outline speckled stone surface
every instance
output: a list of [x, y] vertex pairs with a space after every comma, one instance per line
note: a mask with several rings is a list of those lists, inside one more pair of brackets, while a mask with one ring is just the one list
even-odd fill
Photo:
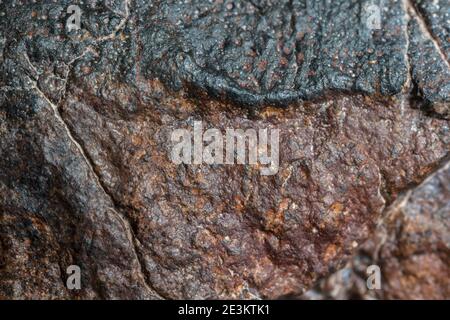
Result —
[[[159, 76], [174, 88], [179, 88], [186, 81], [219, 96], [226, 95], [242, 103], [286, 103], [294, 100], [320, 97], [330, 91], [391, 95], [409, 90], [413, 83], [418, 83], [423, 97], [430, 102], [449, 102], [449, 68], [447, 55], [449, 6], [448, 1], [439, 1], [432, 5], [422, 1], [378, 1], [353, 0], [331, 1], [286, 0], [282, 1], [210, 1], [156, 1], [150, 12], [150, 22], [144, 21], [148, 27], [142, 32], [144, 60], [151, 65], [144, 69], [149, 74]], [[380, 4], [380, 22], [378, 26], [368, 23], [366, 18], [369, 5]], [[423, 53], [423, 42], [428, 41], [433, 40]], [[423, 70], [412, 74], [412, 80], [409, 74], [411, 68]], [[416, 31], [418, 21], [421, 29]], [[424, 88], [419, 85], [425, 81]], [[431, 32], [428, 23], [432, 26]]]
[[[386, 212], [373, 237], [366, 242], [347, 266], [329, 277], [319, 282], [314, 288], [303, 295], [302, 299], [448, 299], [450, 295], [449, 273], [450, 241], [449, 235], [450, 193], [449, 183], [450, 179], [450, 163], [447, 159], [437, 170], [418, 186], [404, 193]], [[374, 264], [380, 266], [381, 276], [381, 288], [377, 290], [368, 290], [366, 285], [367, 267]]]
[[[359, 246], [379, 233], [378, 222], [406, 190], [413, 190], [407, 200], [425, 211], [433, 222], [435, 209], [429, 211], [420, 189], [449, 153], [449, 72], [446, 14], [447, 2], [382, 1], [380, 30], [371, 30], [365, 22], [364, 8], [369, 1], [127, 1], [0, 2], [0, 299], [85, 299], [264, 298], [297, 297], [359, 255]], [[264, 177], [255, 165], [175, 165], [170, 158], [170, 133], [179, 128], [191, 129], [194, 121], [202, 121], [205, 128], [280, 129], [280, 162], [278, 174]], [[67, 6], [78, 3], [82, 11], [80, 31], [66, 32]], [[66, 267], [75, 264], [82, 268], [82, 290], [66, 289]], [[426, 247], [426, 262], [444, 275], [447, 252], [435, 255], [437, 249]], [[395, 259], [416, 259], [414, 250], [405, 258], [395, 251], [403, 246], [394, 239], [384, 262], [387, 267]], [[431, 230], [413, 236], [423, 242], [441, 243], [433, 237], [448, 236], [448, 230]], [[388, 297], [407, 297], [406, 289], [422, 283], [413, 281], [411, 285], [390, 284]], [[421, 297], [449, 297], [437, 284], [426, 289]], [[409, 225], [401, 216], [392, 214], [393, 224]], [[444, 191], [438, 202], [446, 204], [450, 199]], [[443, 222], [448, 218], [448, 211], [439, 211]]]

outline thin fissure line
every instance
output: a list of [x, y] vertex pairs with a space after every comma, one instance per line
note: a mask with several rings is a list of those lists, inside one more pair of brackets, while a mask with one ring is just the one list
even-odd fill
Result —
[[410, 11], [415, 17], [420, 27], [425, 34], [433, 44], [435, 47], [438, 53], [448, 69], [450, 70], [450, 65], [449, 60], [446, 54], [440, 45], [440, 40], [435, 37], [432, 32], [429, 25], [427, 24], [426, 20], [416, 6], [412, 1], [413, 0], [403, 0], [405, 1], [406, 9]]
[[[40, 90], [35, 81], [29, 79], [33, 83], [33, 87], [38, 93], [52, 108], [56, 117], [62, 124], [69, 138], [79, 151], [90, 169], [91, 170], [98, 185], [109, 199], [115, 208], [117, 206], [113, 197], [109, 194], [101, 181], [99, 176], [95, 170], [92, 161], [87, 156], [83, 148], [74, 137], [69, 127], [62, 117], [57, 106]], [[161, 298], [168, 298], [156, 290], [148, 279], [145, 268], [143, 266], [136, 242], [136, 237], [133, 232], [130, 224], [126, 217], [114, 208], [110, 208], [113, 213], [118, 217], [124, 228], [128, 239], [132, 245], [144, 284], [147, 286], [147, 290], [155, 293]]]
[[[406, 42], [405, 59], [407, 70], [407, 75], [406, 73], [407, 78], [404, 84], [403, 88], [403, 92], [409, 92], [412, 90], [413, 84], [413, 77], [412, 70], [410, 52], [409, 54], [411, 42], [410, 38], [409, 29], [410, 22], [412, 18], [409, 12], [407, 0], [403, 0], [402, 2], [403, 4], [403, 8], [405, 12], [406, 19], [404, 29], [405, 27], [404, 33]], [[402, 99], [402, 109], [404, 106], [404, 99]]]
[[381, 234], [380, 242], [379, 243], [373, 254], [373, 258], [376, 262], [379, 258], [379, 253], [381, 249], [387, 240], [388, 236], [386, 228], [388, 220], [396, 217], [405, 206], [412, 196], [414, 191], [423, 186], [427, 183], [434, 178], [437, 173], [446, 170], [450, 169], [450, 153], [441, 159], [437, 165], [432, 172], [431, 172], [425, 177], [417, 184], [403, 191], [396, 200], [387, 206], [383, 210], [382, 215], [377, 222], [377, 230], [380, 230], [374, 233], [377, 234]]

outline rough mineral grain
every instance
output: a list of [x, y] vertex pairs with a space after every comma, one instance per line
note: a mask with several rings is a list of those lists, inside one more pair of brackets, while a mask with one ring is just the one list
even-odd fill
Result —
[[[439, 169], [418, 186], [406, 192], [387, 210], [376, 231], [374, 236], [363, 245], [357, 254], [345, 268], [322, 281], [313, 289], [304, 294], [302, 298], [307, 299], [347, 299], [351, 298], [378, 299], [446, 299], [450, 298], [449, 267], [450, 248], [449, 227], [450, 203], [449, 199], [450, 163], [447, 159]], [[366, 284], [366, 270], [369, 265], [379, 265], [382, 275], [381, 290], [368, 290]]]
[[[436, 1], [440, 6], [428, 5], [421, 1], [383, 1], [381, 30], [371, 30], [364, 21], [364, 8], [370, 1], [138, 1], [37, 1], [0, 1], [0, 298], [148, 299], [193, 298], [275, 298], [298, 295], [312, 287], [317, 280], [339, 270], [357, 251], [358, 246], [372, 236], [385, 208], [413, 185], [418, 185], [439, 167], [450, 149], [448, 31], [445, 18], [448, 1]], [[182, 128], [192, 129], [194, 121], [202, 121], [205, 128], [274, 129], [280, 130], [280, 161], [278, 175], [262, 176], [258, 165], [176, 165], [170, 159], [172, 131]], [[439, 276], [445, 274], [448, 252], [430, 248], [422, 258]], [[448, 211], [429, 211], [420, 189], [407, 198], [433, 222], [437, 214], [448, 220]], [[82, 268], [82, 290], [76, 291], [66, 289], [66, 267], [75, 264]], [[78, 4], [82, 11], [80, 31], [66, 32], [67, 6]], [[423, 242], [440, 243], [435, 237], [448, 237], [448, 230], [430, 228], [431, 234], [417, 231], [413, 236]], [[406, 297], [407, 284], [392, 284], [392, 297]], [[449, 296], [437, 286], [430, 286], [434, 296]], [[395, 259], [402, 257], [393, 247], [386, 256]], [[450, 197], [444, 191], [439, 203], [448, 204]], [[394, 223], [409, 224], [400, 214]]]

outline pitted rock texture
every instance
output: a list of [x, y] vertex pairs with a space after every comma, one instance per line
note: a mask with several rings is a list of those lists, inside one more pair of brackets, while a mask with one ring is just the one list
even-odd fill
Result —
[[[448, 44], [448, 17], [450, 6], [448, 1], [436, 1], [432, 6], [420, 1], [367, 1], [363, 0], [321, 1], [298, 0], [272, 1], [173, 1], [156, 1], [149, 12], [150, 22], [145, 20], [146, 26], [142, 32], [144, 64], [147, 74], [165, 79], [167, 83], [176, 88], [187, 82], [218, 96], [225, 95], [242, 103], [283, 103], [301, 99], [311, 99], [332, 91], [392, 95], [410, 90], [413, 84], [417, 84], [424, 99], [431, 103], [449, 103], [449, 61], [446, 52]], [[374, 5], [380, 18], [379, 22], [373, 23], [370, 19]], [[422, 52], [422, 37], [431, 42], [426, 52]], [[420, 69], [425, 73], [415, 72], [410, 76], [411, 68]], [[420, 21], [421, 31], [416, 30], [415, 19]], [[425, 22], [421, 12], [428, 18]], [[430, 33], [429, 24], [433, 27]]]
[[442, 49], [444, 54], [448, 61], [450, 54], [450, 25], [448, 21], [450, 17], [450, 3], [447, 1], [437, 1], [415, 0], [414, 2], [417, 13], [419, 17], [422, 17], [424, 22], [432, 37], [439, 45]]
[[100, 295], [104, 298], [120, 297], [126, 291], [129, 298], [145, 298], [158, 297], [152, 290], [148, 289], [142, 275], [128, 225], [117, 212], [110, 198], [103, 190], [89, 164], [69, 133], [65, 124], [39, 89], [31, 89], [27, 91], [11, 91], [1, 97], [0, 126], [1, 139], [0, 148], [2, 154], [0, 180], [0, 246], [1, 250], [0, 277], [0, 298], [23, 298], [42, 299], [71, 297], [65, 285], [65, 271], [68, 265], [82, 265], [83, 287], [83, 298], [95, 298]]
[[[359, 252], [346, 267], [318, 284], [315, 289], [307, 292], [302, 298], [309, 299], [449, 299], [450, 295], [449, 275], [450, 240], [449, 236], [450, 194], [449, 182], [450, 178], [450, 164], [447, 160], [438, 171], [434, 173], [417, 187], [406, 192], [388, 209], [374, 236], [363, 245]], [[382, 275], [381, 290], [368, 290], [366, 284], [366, 270], [369, 265], [379, 265]]]
[[216, 93], [230, 93], [239, 100], [253, 102], [265, 101], [269, 102], [286, 101], [317, 96], [328, 90], [347, 90], [358, 89], [365, 92], [380, 92], [388, 94], [400, 92], [407, 78], [407, 38], [405, 31], [407, 21], [400, 1], [386, 3], [386, 11], [382, 11], [385, 24], [380, 32], [371, 31], [361, 13], [370, 2], [359, 1], [295, 1], [228, 1], [206, 2], [162, 1], [155, 6], [153, 24], [157, 29], [150, 28], [142, 32], [145, 43], [157, 42], [160, 46], [144, 46], [144, 55], [149, 56], [152, 65], [161, 58], [163, 72], [167, 74], [167, 60], [174, 64], [174, 78], [178, 81], [186, 80]]
[[[240, 297], [242, 286], [258, 289], [252, 294], [272, 298], [302, 290], [318, 276], [333, 270], [338, 263], [353, 252], [353, 246], [366, 238], [383, 208], [385, 202], [381, 193], [392, 194], [424, 175], [448, 151], [448, 122], [427, 117], [406, 105], [404, 112], [392, 102], [369, 102], [362, 97], [342, 98], [335, 102], [292, 107], [287, 110], [267, 109], [249, 119], [246, 111], [229, 111], [231, 107], [204, 101], [174, 100], [172, 95], [155, 106], [148, 105], [141, 113], [127, 119], [115, 117], [114, 112], [87, 104], [89, 92], [79, 84], [74, 84], [75, 94], [66, 100], [61, 113], [84, 146], [108, 192], [129, 215], [136, 234], [146, 251], [150, 276], [167, 295], [195, 297], [214, 296], [217, 286], [224, 296]], [[206, 126], [223, 130], [227, 128], [280, 128], [280, 167], [278, 175], [263, 177], [257, 167], [243, 166], [174, 165], [168, 157], [171, 147], [169, 140], [171, 131], [177, 128], [192, 128], [193, 120], [202, 120]], [[410, 132], [411, 124], [417, 125], [417, 132]], [[213, 282], [196, 281], [206, 276]], [[196, 291], [183, 286], [196, 284]], [[148, 88], [145, 92], [156, 92], [156, 88]], [[193, 279], [186, 285], [186, 277]], [[164, 259], [159, 264], [154, 259]]]
[[[123, 298], [127, 299], [192, 298], [276, 298], [303, 293], [319, 279], [337, 270], [354, 255], [358, 246], [372, 235], [385, 207], [394, 201], [401, 192], [429, 176], [448, 153], [450, 144], [448, 113], [448, 66], [438, 41], [431, 36], [412, 1], [385, 1], [382, 13], [389, 27], [377, 32], [363, 29], [360, 12], [365, 1], [218, 2], [140, 1], [80, 2], [82, 27], [78, 32], [65, 33], [66, 9], [73, 1], [34, 3], [15, 1], [0, 4], [0, 85], [0, 196], [0, 298]], [[170, 159], [172, 131], [181, 128], [191, 129], [194, 121], [202, 121], [205, 128], [280, 129], [280, 167], [277, 176], [262, 176], [257, 165], [175, 165]], [[83, 273], [81, 291], [67, 291], [65, 269], [72, 264], [79, 265]], [[254, 43], [249, 69], [245, 67], [248, 42]], [[258, 88], [249, 84], [247, 75], [257, 77]], [[267, 103], [291, 102], [285, 108]], [[282, 39], [281, 56], [277, 47]]]

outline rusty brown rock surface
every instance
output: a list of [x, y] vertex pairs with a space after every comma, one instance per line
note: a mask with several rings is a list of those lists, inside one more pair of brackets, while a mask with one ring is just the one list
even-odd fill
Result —
[[[215, 87], [197, 79], [210, 79], [210, 67], [192, 70], [173, 53], [201, 59], [241, 56], [241, 46], [204, 50], [215, 19], [231, 19], [227, 10], [237, 17], [231, 27], [241, 29], [241, 15], [256, 23], [253, 28], [269, 18], [275, 31], [286, 23], [279, 15], [289, 9], [289, 2], [278, 8], [271, 0], [267, 4], [272, 10], [259, 14], [246, 7], [215, 3], [218, 8], [200, 13], [175, 1], [148, 3], [141, 1], [118, 1], [104, 5], [91, 0], [82, 5], [85, 16], [82, 31], [68, 35], [63, 32], [67, 2], [29, 5], [14, 1], [8, 6], [0, 2], [2, 24], [0, 30], [0, 298], [76, 299], [271, 298], [298, 296], [359, 254], [358, 247], [378, 232], [377, 224], [401, 193], [419, 184], [404, 201], [405, 205], [382, 224], [388, 229], [398, 224], [411, 230], [392, 240], [384, 261], [418, 272], [409, 260], [418, 259], [440, 278], [446, 271], [448, 229], [439, 229], [439, 221], [447, 222], [448, 211], [429, 209], [422, 188], [438, 176], [434, 173], [450, 150], [448, 110], [449, 66], [441, 48], [445, 33], [436, 21], [433, 33], [423, 31], [422, 9], [409, 1], [387, 1], [392, 30], [370, 39], [353, 37], [356, 31], [340, 40], [341, 29], [326, 38], [312, 32], [310, 42], [297, 39], [300, 50], [320, 50], [322, 58], [306, 60], [298, 72], [300, 81], [288, 106], [281, 107], [285, 88], [296, 71], [278, 66], [278, 57], [271, 62], [283, 80], [275, 89], [266, 80], [261, 94], [241, 82], [237, 91], [230, 95], [228, 70], [239, 68], [242, 61], [224, 61], [223, 69], [212, 77]], [[202, 121], [204, 129], [278, 129], [280, 133], [280, 157], [278, 174], [263, 176], [258, 165], [177, 165], [170, 160], [172, 131], [182, 128], [191, 130], [195, 121]], [[360, 73], [358, 79], [350, 81], [339, 66], [327, 67], [328, 50], [340, 48], [344, 43], [355, 50], [342, 65]], [[82, 290], [76, 291], [66, 289], [66, 267], [75, 264], [82, 268]], [[167, 8], [198, 15], [200, 25], [179, 28]], [[337, 8], [301, 1], [297, 13], [308, 7], [310, 17], [333, 16]], [[424, 212], [432, 234], [420, 229], [407, 217], [412, 207]], [[421, 280], [407, 278], [408, 283], [392, 284], [391, 298], [405, 298], [407, 288], [421, 285]], [[444, 208], [449, 201], [447, 173], [442, 179], [438, 201]], [[449, 297], [436, 280], [421, 296]], [[197, 35], [196, 27], [205, 32], [199, 42], [179, 42], [190, 32]], [[358, 54], [368, 43], [375, 46], [362, 56]], [[353, 13], [362, 5], [357, 1], [351, 1]], [[417, 248], [410, 244], [408, 236], [419, 241]], [[315, 98], [303, 93], [305, 83]], [[287, 52], [289, 65], [298, 62]], [[361, 19], [356, 13], [348, 23]], [[368, 58], [378, 54], [378, 63]], [[268, 94], [271, 99], [253, 97]], [[317, 70], [319, 75], [301, 70]], [[385, 277], [399, 278], [393, 273]]]
[[[253, 294], [274, 298], [305, 289], [319, 275], [327, 273], [352, 253], [355, 245], [368, 236], [385, 203], [382, 193], [392, 195], [410, 183], [420, 180], [448, 151], [448, 122], [427, 117], [406, 105], [404, 111], [391, 101], [375, 102], [359, 97], [344, 97], [332, 102], [292, 107], [286, 110], [267, 109], [249, 119], [247, 113], [214, 102], [174, 100], [172, 95], [155, 106], [148, 105], [141, 113], [130, 119], [118, 119], [104, 107], [100, 110], [85, 103], [88, 89], [77, 86], [79, 93], [68, 99], [62, 110], [62, 114], [92, 160], [101, 180], [119, 207], [128, 214], [136, 236], [143, 245], [143, 258], [152, 283], [168, 296], [183, 297], [193, 292], [202, 296], [223, 297], [241, 297], [243, 286], [254, 290]], [[193, 120], [201, 120], [211, 128], [280, 128], [280, 175], [263, 177], [256, 167], [233, 166], [212, 167], [205, 165], [177, 166], [168, 159], [170, 132], [177, 128], [191, 128]], [[410, 132], [412, 124], [418, 127], [416, 132]], [[186, 277], [192, 279], [188, 285], [185, 281]], [[184, 287], [196, 285], [196, 290]]]
[[[129, 298], [146, 298], [159, 297], [153, 290], [148, 288], [141, 272], [129, 226], [116, 210], [109, 196], [105, 193], [80, 148], [69, 133], [65, 124], [42, 93], [37, 89], [26, 92], [28, 97], [11, 95], [1, 99], [2, 109], [0, 113], [1, 151], [0, 214], [0, 298], [16, 298], [41, 299], [81, 297], [77, 294], [71, 296], [65, 285], [66, 267], [74, 264], [83, 266], [83, 298], [113, 298], [124, 297], [123, 292]], [[23, 119], [18, 119], [14, 113], [20, 103], [32, 105], [40, 111], [35, 113], [30, 109], [22, 113]]]
[[[92, 289], [82, 289], [78, 297], [113, 297], [132, 298], [161, 296], [167, 298], [241, 297], [246, 298], [257, 296], [272, 298], [301, 292], [311, 286], [317, 278], [337, 269], [370, 234], [384, 207], [386, 198], [393, 198], [397, 192], [425, 177], [449, 150], [448, 121], [431, 118], [410, 106], [408, 101], [375, 101], [360, 96], [339, 98], [334, 101], [294, 106], [285, 110], [268, 108], [255, 115], [215, 102], [174, 98], [152, 81], [146, 92], [159, 93], [159, 104], [147, 104], [137, 115], [124, 117], [116, 115], [113, 106], [90, 104], [89, 91], [74, 83], [61, 110], [62, 119], [52, 108], [52, 104], [36, 89], [30, 99], [43, 110], [32, 115], [27, 125], [10, 120], [13, 115], [3, 112], [4, 134], [15, 132], [1, 146], [9, 156], [3, 159], [2, 240], [3, 255], [10, 258], [3, 262], [2, 293], [22, 297], [59, 296], [64, 293], [53, 292], [53, 281], [62, 285], [61, 272], [71, 261], [81, 265], [88, 279], [93, 279]], [[249, 166], [177, 166], [169, 160], [171, 130], [191, 126], [194, 119], [201, 120], [209, 126], [222, 129], [229, 127], [249, 128], [270, 127], [279, 128], [281, 154], [279, 176], [262, 176], [257, 168]], [[20, 278], [28, 283], [27, 272], [48, 273], [52, 264], [55, 269], [47, 284], [20, 287]], [[22, 241], [35, 238], [37, 242], [23, 248]], [[14, 225], [23, 225], [25, 234], [18, 234]], [[14, 151], [22, 146], [27, 152]], [[16, 277], [21, 269], [24, 277]], [[40, 286], [52, 291], [45, 293]]]
[[[356, 255], [346, 267], [326, 279], [322, 280], [316, 287], [303, 295], [302, 299], [450, 299], [450, 240], [449, 236], [450, 192], [449, 184], [450, 178], [450, 163], [447, 159], [440, 168], [417, 187], [406, 192], [387, 210], [376, 231], [374, 236], [364, 244]], [[368, 290], [366, 283], [366, 270], [369, 265], [378, 265], [382, 273], [381, 288], [377, 290]]]

